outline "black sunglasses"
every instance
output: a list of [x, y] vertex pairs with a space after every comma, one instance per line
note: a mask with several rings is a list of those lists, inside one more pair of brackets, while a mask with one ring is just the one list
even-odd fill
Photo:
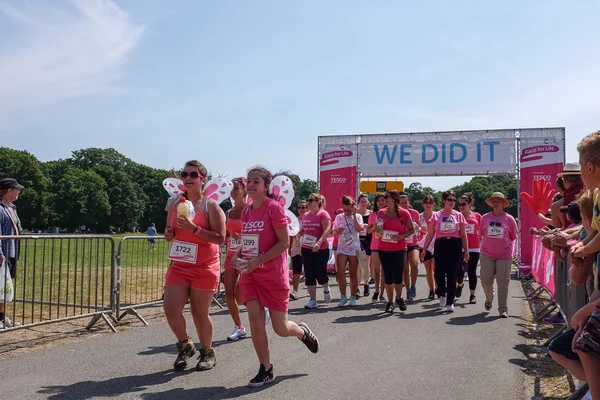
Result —
[[456, 198], [447, 198], [446, 201], [455, 202], [456, 202]]
[[459, 203], [459, 206], [462, 207], [467, 206], [468, 203]]
[[390, 198], [390, 196], [388, 195], [383, 195], [383, 198], [386, 199], [386, 200]]
[[298, 209], [305, 209], [308, 207], [304, 206], [298, 206]]
[[314, 202], [318, 202], [318, 200], [314, 199], [309, 199], [311, 198], [307, 199], [307, 202], [310, 203]]
[[184, 179], [188, 177], [188, 176], [193, 179], [197, 179], [201, 176], [199, 172], [197, 171], [193, 171], [189, 173], [185, 171], [183, 171], [180, 175], [182, 179]]

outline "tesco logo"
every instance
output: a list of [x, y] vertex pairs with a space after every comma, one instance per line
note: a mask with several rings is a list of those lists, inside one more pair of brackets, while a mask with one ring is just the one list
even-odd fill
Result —
[[245, 222], [244, 225], [244, 230], [250, 231], [251, 230], [260, 230], [264, 228], [264, 221], [252, 221], [250, 222]]
[[331, 183], [333, 184], [337, 184], [346, 183], [347, 178], [338, 178], [332, 177], [331, 179]]
[[546, 181], [551, 181], [551, 176], [549, 175], [533, 175], [533, 177], [535, 180], [544, 179]]

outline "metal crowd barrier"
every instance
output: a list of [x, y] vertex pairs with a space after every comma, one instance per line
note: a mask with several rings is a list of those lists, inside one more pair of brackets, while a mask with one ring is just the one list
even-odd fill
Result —
[[115, 300], [113, 291], [115, 266], [114, 257], [114, 239], [108, 235], [22, 235], [18, 236], [0, 236], [0, 240], [15, 240], [20, 252], [16, 270], [16, 276], [13, 280], [13, 301], [7, 301], [9, 294], [3, 290], [5, 279], [2, 279], [0, 302], [5, 304], [5, 316], [14, 323], [0, 324], [0, 332], [32, 327], [50, 323], [90, 317], [88, 329], [95, 325], [100, 319], [104, 320], [112, 331], [117, 332], [112, 323]]

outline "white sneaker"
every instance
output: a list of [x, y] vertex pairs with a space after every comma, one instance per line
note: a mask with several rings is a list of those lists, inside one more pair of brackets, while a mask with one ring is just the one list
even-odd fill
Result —
[[440, 307], [445, 307], [446, 305], [446, 298], [445, 296], [441, 296], [439, 300], [439, 303]]
[[20, 325], [17, 323], [15, 323], [7, 317], [5, 317], [4, 322], [4, 327], [8, 328], [18, 326]]
[[265, 318], [265, 326], [266, 324], [267, 326], [271, 319], [269, 310], [268, 308], [264, 308]]
[[298, 295], [297, 291], [293, 290], [290, 295], [290, 297], [292, 300], [296, 300], [298, 299]]
[[453, 304], [449, 305], [447, 305], [446, 308], [448, 312], [453, 313], [455, 310], [455, 308]]
[[352, 296], [350, 297], [349, 306], [355, 306], [357, 305], [356, 298], [355, 296]]
[[331, 302], [331, 296], [330, 291], [326, 292], [323, 292], [324, 298], [324, 302], [327, 303]]
[[348, 299], [346, 295], [342, 295], [340, 299], [339, 306], [339, 307], [343, 307], [348, 303]]
[[241, 338], [244, 338], [247, 334], [245, 328], [240, 328], [236, 326], [235, 325], [231, 333], [227, 338], [227, 340], [232, 341], [236, 341]]
[[305, 309], [314, 309], [318, 308], [318, 304], [317, 304], [316, 300], [312, 299], [305, 305]]

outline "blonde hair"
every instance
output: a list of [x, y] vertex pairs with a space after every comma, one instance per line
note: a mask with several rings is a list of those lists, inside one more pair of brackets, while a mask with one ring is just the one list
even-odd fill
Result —
[[580, 210], [581, 218], [585, 217], [589, 219], [593, 218], [594, 201], [593, 196], [593, 191], [588, 189], [582, 191], [577, 200]]
[[319, 204], [320, 204], [319, 207], [320, 209], [324, 209], [326, 206], [326, 200], [324, 196], [320, 194], [316, 193], [311, 193], [310, 196], [311, 196], [318, 200]]
[[596, 131], [583, 138], [579, 143], [577, 147], [582, 163], [586, 163], [590, 162], [596, 166], [600, 167], [600, 131]]

